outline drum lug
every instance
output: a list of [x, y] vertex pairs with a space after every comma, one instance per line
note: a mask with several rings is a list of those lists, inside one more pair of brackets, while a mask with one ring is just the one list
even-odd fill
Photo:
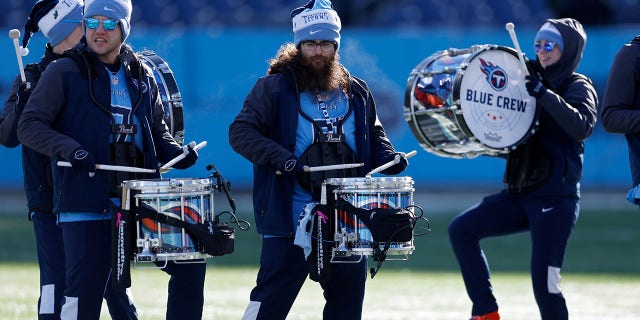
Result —
[[334, 248], [333, 252], [335, 256], [350, 256], [350, 250], [347, 245], [348, 242], [354, 240], [354, 234], [350, 233], [347, 233], [346, 229], [342, 228], [341, 232], [339, 233], [334, 234], [334, 240], [338, 242], [338, 244], [337, 248]]
[[147, 236], [146, 234], [144, 239], [137, 239], [137, 247], [142, 247], [142, 250], [136, 257], [137, 260], [143, 262], [150, 262], [155, 261], [155, 255], [151, 252], [150, 248], [152, 244], [152, 242], [156, 242], [157, 244], [157, 241], [152, 241], [158, 239], [150, 239], [148, 235]]

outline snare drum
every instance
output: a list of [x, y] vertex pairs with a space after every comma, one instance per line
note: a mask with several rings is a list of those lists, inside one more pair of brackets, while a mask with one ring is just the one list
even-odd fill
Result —
[[144, 50], [144, 51], [136, 53], [143, 63], [152, 69], [154, 77], [158, 85], [159, 91], [164, 108], [165, 115], [164, 119], [168, 127], [171, 134], [181, 146], [184, 142], [184, 134], [183, 105], [181, 95], [172, 71], [166, 61], [152, 51]]
[[407, 84], [404, 109], [405, 117], [414, 135], [424, 149], [440, 156], [456, 158], [472, 158], [480, 155], [497, 156], [506, 154], [528, 139], [534, 132], [537, 125], [536, 101], [528, 93], [525, 86], [524, 74], [515, 49], [493, 45], [477, 45], [467, 49], [451, 49], [437, 52], [426, 58], [411, 72]]
[[[167, 179], [131, 180], [122, 182], [123, 200], [129, 199], [130, 203], [123, 202], [123, 208], [130, 208], [133, 213], [143, 204], [150, 206], [159, 213], [189, 223], [202, 223], [213, 221], [215, 185], [212, 180], [205, 178], [190, 179], [186, 178]], [[211, 256], [195, 246], [193, 241], [183, 228], [168, 225], [146, 218], [136, 221], [136, 249], [134, 253], [134, 260], [142, 262], [163, 261], [171, 260], [176, 261], [205, 259]]]
[[[332, 196], [335, 201], [339, 196], [356, 207], [365, 209], [380, 208], [390, 208], [395, 209], [406, 208], [410, 211], [413, 204], [413, 180], [409, 177], [365, 177], [363, 178], [331, 178], [325, 180], [326, 190], [332, 190], [333, 195], [327, 194], [327, 197]], [[334, 210], [334, 214], [330, 219], [331, 227], [334, 231], [334, 238], [336, 245], [333, 251], [334, 255], [345, 256], [352, 254], [369, 256], [374, 254], [375, 246], [382, 245], [375, 242], [369, 229], [354, 215], [341, 210]], [[391, 242], [387, 255], [407, 255], [414, 252], [413, 237], [409, 242]]]

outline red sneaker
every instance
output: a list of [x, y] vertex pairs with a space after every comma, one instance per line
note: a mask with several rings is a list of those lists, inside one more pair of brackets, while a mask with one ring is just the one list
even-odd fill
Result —
[[500, 320], [500, 316], [497, 310], [496, 311], [482, 315], [478, 315], [472, 316], [472, 318], [468, 320]]

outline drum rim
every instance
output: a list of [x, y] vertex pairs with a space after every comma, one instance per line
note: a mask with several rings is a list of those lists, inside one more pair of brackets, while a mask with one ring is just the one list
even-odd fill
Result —
[[[215, 181], [209, 178], [167, 178], [165, 179], [150, 179], [128, 180], [123, 181], [121, 184], [123, 191], [128, 190], [135, 190], [144, 193], [145, 190], [163, 190], [168, 189], [174, 192], [177, 190], [194, 189], [199, 187], [204, 188], [215, 188]], [[178, 191], [183, 193], [186, 191]]]
[[325, 182], [330, 181], [410, 181], [414, 182], [413, 181], [412, 177], [408, 176], [391, 176], [387, 177], [353, 177], [329, 178], [325, 179]]

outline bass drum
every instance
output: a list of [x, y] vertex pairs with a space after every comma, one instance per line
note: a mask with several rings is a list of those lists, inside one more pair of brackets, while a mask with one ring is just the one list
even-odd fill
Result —
[[151, 68], [155, 79], [158, 85], [161, 98], [164, 108], [164, 119], [168, 127], [171, 134], [180, 145], [183, 145], [184, 141], [183, 105], [181, 95], [172, 71], [166, 61], [152, 51], [148, 50], [135, 53], [144, 64]]
[[405, 117], [414, 135], [424, 149], [439, 156], [454, 158], [473, 158], [481, 155], [494, 156], [504, 156], [528, 139], [535, 131], [537, 124], [536, 100], [528, 94], [525, 86], [524, 71], [514, 49], [495, 45], [476, 45], [466, 49], [450, 49], [437, 52], [428, 57], [413, 69], [408, 79], [405, 95], [404, 111]]

